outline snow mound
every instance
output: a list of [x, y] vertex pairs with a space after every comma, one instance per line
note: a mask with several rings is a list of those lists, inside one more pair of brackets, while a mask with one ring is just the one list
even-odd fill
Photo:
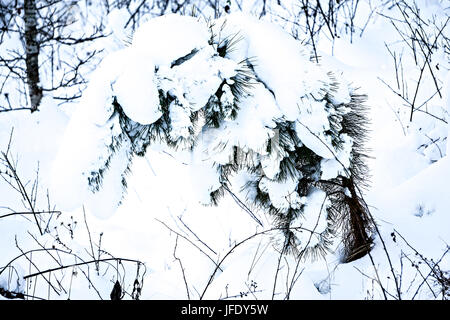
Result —
[[177, 59], [186, 55], [195, 49], [200, 49], [208, 45], [208, 41], [210, 37], [208, 30], [205, 23], [193, 17], [171, 14], [151, 19], [140, 27], [133, 36], [133, 47], [144, 55], [151, 58], [153, 62], [157, 66], [170, 64]]

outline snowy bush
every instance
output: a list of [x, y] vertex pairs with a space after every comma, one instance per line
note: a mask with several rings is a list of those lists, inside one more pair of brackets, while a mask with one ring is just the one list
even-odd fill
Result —
[[[179, 160], [189, 164], [197, 178], [198, 202], [215, 205], [226, 190], [232, 190], [245, 198], [248, 206], [268, 213], [283, 235], [282, 250], [306, 249], [311, 254], [324, 253], [337, 233], [342, 235], [345, 244], [344, 261], [356, 259], [370, 250], [371, 219], [360, 189], [365, 184], [364, 143], [365, 131], [364, 98], [342, 79], [337, 79], [333, 72], [313, 62], [307, 49], [277, 26], [239, 14], [233, 14], [208, 22], [193, 17], [169, 15], [152, 19], [137, 30], [130, 46], [107, 57], [96, 72], [70, 123], [54, 167], [53, 186], [62, 208], [75, 208], [85, 203], [94, 214], [104, 217], [111, 215], [120, 204], [127, 186], [126, 178], [134, 156], [145, 156], [147, 148], [174, 149]], [[68, 183], [75, 192], [65, 193]]]

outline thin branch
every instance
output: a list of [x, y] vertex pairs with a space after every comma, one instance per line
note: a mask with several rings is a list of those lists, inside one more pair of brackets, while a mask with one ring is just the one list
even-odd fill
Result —
[[188, 300], [190, 300], [190, 296], [188, 284], [186, 279], [185, 270], [182, 263], [181, 259], [176, 256], [176, 252], [178, 243], [178, 238], [179, 236], [177, 235], [175, 240], [175, 244], [173, 254], [173, 256], [178, 263], [179, 263], [182, 274], [183, 279], [185, 286]]

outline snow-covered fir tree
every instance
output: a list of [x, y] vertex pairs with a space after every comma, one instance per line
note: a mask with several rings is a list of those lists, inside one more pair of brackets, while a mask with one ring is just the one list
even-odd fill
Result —
[[[304, 250], [312, 256], [326, 252], [335, 236], [340, 236], [344, 244], [343, 261], [355, 260], [370, 251], [372, 225], [369, 211], [362, 198], [361, 188], [365, 186], [366, 173], [364, 146], [367, 120], [365, 116], [364, 97], [331, 71], [311, 60], [308, 50], [279, 27], [241, 14], [230, 14], [211, 22], [193, 17], [169, 15], [151, 19], [136, 31], [130, 46], [107, 57], [95, 73], [67, 130], [64, 143], [55, 163], [54, 185], [64, 203], [76, 206], [83, 203], [105, 216], [114, 211], [123, 199], [127, 185], [127, 174], [135, 156], [144, 156], [152, 144], [189, 153], [191, 167], [199, 177], [200, 201], [205, 204], [219, 205], [220, 198], [228, 190], [232, 190], [243, 199], [252, 210], [260, 210], [269, 216], [282, 235], [279, 249], [295, 253]], [[64, 186], [68, 184], [80, 192], [76, 194], [64, 194]]]

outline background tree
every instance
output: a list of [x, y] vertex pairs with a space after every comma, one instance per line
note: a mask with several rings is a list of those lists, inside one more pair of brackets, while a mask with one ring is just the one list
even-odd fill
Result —
[[79, 98], [86, 82], [87, 72], [96, 65], [90, 65], [101, 50], [93, 47], [89, 48], [90, 42], [107, 36], [101, 31], [104, 27], [103, 18], [97, 16], [98, 8], [94, 9], [89, 2], [58, 0], [3, 0], [0, 4], [1, 41], [0, 58], [0, 90], [2, 94], [0, 100], [0, 111], [23, 110], [37, 111], [45, 94], [52, 94], [53, 98], [66, 102]]

